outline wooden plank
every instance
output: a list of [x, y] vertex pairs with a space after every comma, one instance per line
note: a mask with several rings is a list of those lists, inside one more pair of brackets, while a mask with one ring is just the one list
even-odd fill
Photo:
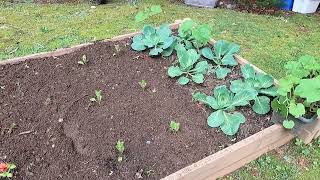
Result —
[[290, 131], [286, 131], [282, 126], [278, 125], [274, 125], [257, 133], [233, 145], [218, 152], [199, 161], [162, 179], [165, 180], [191, 180], [198, 179], [196, 180], [207, 179], [214, 179], [225, 175], [241, 167], [245, 164], [255, 159], [261, 155], [275, 148], [283, 145], [290, 141], [294, 136]]

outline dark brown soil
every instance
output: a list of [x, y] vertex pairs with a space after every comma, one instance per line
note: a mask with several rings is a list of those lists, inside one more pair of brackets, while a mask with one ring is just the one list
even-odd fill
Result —
[[[171, 61], [161, 58], [150, 58], [143, 53], [136, 53], [130, 50], [128, 42], [97, 43], [65, 56], [31, 60], [15, 65], [0, 66], [0, 84], [5, 87], [0, 93], [0, 160], [17, 164], [16, 179], [66, 179], [71, 180], [88, 179], [137, 179], [140, 175], [145, 179], [158, 179], [176, 171], [253, 134], [270, 125], [270, 115], [260, 116], [253, 113], [248, 106], [240, 110], [247, 118], [236, 137], [227, 137], [218, 129], [208, 128], [206, 119], [211, 110], [192, 101], [191, 93], [196, 89], [201, 89], [207, 93], [215, 86], [222, 84], [227, 84], [230, 78], [226, 81], [218, 81], [212, 76], [207, 79], [207, 83], [202, 86], [189, 85], [184, 87], [178, 85], [175, 79], [169, 79], [166, 73]], [[118, 164], [115, 146], [117, 139], [124, 139], [126, 148], [124, 161]], [[177, 133], [172, 133], [167, 129], [171, 120], [175, 120], [181, 122], [181, 131]], [[97, 89], [101, 89], [103, 97], [101, 104], [93, 104], [89, 100]], [[90, 61], [88, 65], [82, 66], [77, 64], [84, 53]], [[145, 79], [148, 83], [148, 87], [145, 91], [137, 83]], [[232, 74], [231, 79], [239, 77], [239, 70], [237, 67]], [[120, 52], [116, 51], [116, 46], [120, 47]]]

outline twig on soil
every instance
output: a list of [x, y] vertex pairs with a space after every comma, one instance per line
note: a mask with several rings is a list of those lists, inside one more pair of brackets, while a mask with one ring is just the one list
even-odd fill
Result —
[[22, 135], [29, 134], [33, 132], [33, 130], [29, 130], [31, 131], [27, 131], [19, 133], [18, 135]]

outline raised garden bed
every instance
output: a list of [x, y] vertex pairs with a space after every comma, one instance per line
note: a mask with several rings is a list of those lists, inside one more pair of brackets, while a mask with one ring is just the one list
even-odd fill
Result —
[[[247, 118], [235, 136], [226, 136], [218, 129], [208, 129], [206, 120], [211, 111], [201, 105], [192, 101], [191, 93], [200, 90], [208, 94], [214, 86], [225, 84], [241, 76], [239, 66], [235, 67], [226, 80], [219, 80], [209, 76], [203, 85], [179, 86], [175, 79], [167, 78], [167, 69], [173, 59], [151, 58], [144, 53], [138, 53], [130, 50], [131, 37], [139, 33], [133, 33], [108, 40], [55, 51], [0, 62], [0, 84], [4, 87], [0, 92], [1, 142], [0, 153], [0, 161], [15, 162], [18, 168], [16, 175], [17, 179], [48, 179], [52, 178], [71, 179], [133, 179], [142, 177], [152, 179], [202, 179], [222, 177], [263, 154], [290, 141], [295, 136], [278, 125], [272, 125], [271, 114], [257, 115], [248, 107], [238, 108]], [[115, 149], [115, 144], [119, 138], [125, 141], [125, 149], [121, 163], [117, 162], [118, 155]], [[169, 130], [169, 125], [172, 120], [178, 121], [181, 127], [179, 132], [174, 133]], [[102, 99], [100, 103], [89, 101], [95, 94], [95, 90], [102, 90]], [[87, 65], [79, 65], [78, 61], [82, 59], [84, 54], [89, 61]], [[244, 64], [249, 63], [236, 55], [237, 62]], [[145, 89], [138, 83], [143, 80], [148, 83]], [[174, 29], [182, 22], [178, 22], [170, 26]], [[310, 134], [314, 138], [315, 132], [305, 128]]]

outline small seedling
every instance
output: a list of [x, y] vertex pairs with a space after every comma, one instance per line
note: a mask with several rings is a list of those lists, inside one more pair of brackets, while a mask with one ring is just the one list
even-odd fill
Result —
[[178, 132], [180, 128], [180, 123], [175, 121], [171, 121], [170, 123], [170, 127], [169, 127], [172, 132]]
[[96, 103], [100, 104], [102, 100], [102, 97], [101, 90], [95, 90], [95, 97], [90, 98], [90, 101], [93, 102], [98, 102]]
[[147, 81], [143, 80], [140, 80], [142, 81], [138, 82], [141, 87], [141, 88], [145, 90], [146, 89], [148, 84], [147, 85]]
[[83, 55], [80, 61], [78, 61], [78, 64], [82, 65], [86, 65], [89, 61], [86, 56], [87, 55]]
[[4, 90], [5, 88], [5, 86], [4, 85], [0, 85], [0, 90]]
[[16, 165], [15, 164], [5, 163], [0, 163], [0, 177], [8, 178], [12, 178], [13, 176], [13, 171], [16, 167]]
[[118, 161], [119, 163], [123, 161], [123, 154], [125, 149], [125, 145], [123, 140], [122, 139], [118, 139], [120, 140], [117, 140], [116, 146], [115, 146], [119, 155], [118, 156]]

